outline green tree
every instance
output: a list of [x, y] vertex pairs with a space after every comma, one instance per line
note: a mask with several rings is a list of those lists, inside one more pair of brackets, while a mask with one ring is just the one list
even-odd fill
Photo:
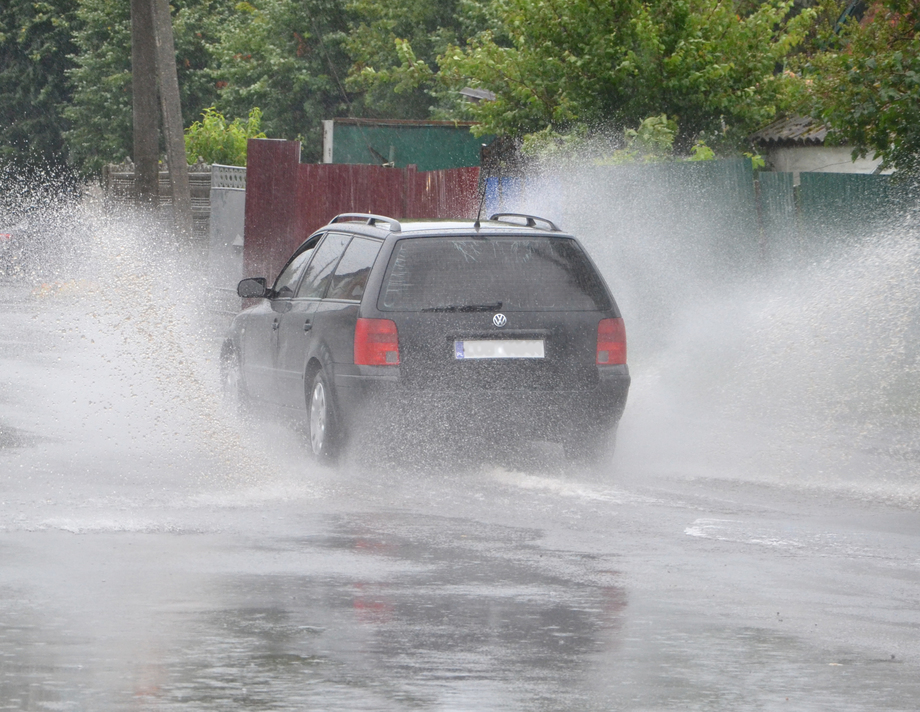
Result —
[[798, 109], [826, 122], [832, 129], [831, 139], [853, 146], [854, 157], [873, 154], [882, 158], [884, 166], [920, 177], [920, 8], [912, 0], [888, 0], [871, 4], [861, 22], [851, 18], [841, 27], [830, 22], [818, 40], [826, 48], [801, 61], [802, 101]]
[[[119, 161], [130, 156], [133, 145], [131, 78], [131, 37], [130, 4], [124, 0], [80, 0], [78, 15], [81, 23], [73, 38], [78, 50], [74, 58], [76, 66], [69, 72], [74, 98], [64, 111], [72, 127], [65, 135], [74, 162], [86, 172], [98, 171], [106, 162]], [[230, 0], [187, 0], [173, 3], [173, 20], [183, 117], [186, 122], [217, 102], [218, 90], [209, 71], [222, 20], [229, 11]]]
[[258, 108], [253, 108], [249, 113], [248, 120], [244, 123], [240, 118], [230, 122], [212, 106], [203, 111], [201, 120], [195, 122], [186, 130], [185, 139], [188, 163], [195, 163], [199, 157], [208, 163], [242, 166], [246, 165], [247, 148], [248, 138], [265, 138], [266, 134], [260, 130], [262, 111]]
[[260, 106], [264, 112], [262, 126], [268, 136], [303, 140], [303, 159], [318, 160], [321, 154], [322, 120], [351, 114], [352, 97], [344, 87], [350, 61], [344, 46], [350, 27], [346, 10], [341, 0], [253, 0], [238, 3], [228, 18], [216, 50], [217, 62], [210, 74], [219, 88], [218, 108], [229, 115], [242, 116], [253, 106]]
[[73, 65], [70, 56], [74, 50], [72, 35], [77, 22], [76, 11], [77, 0], [57, 0], [53, 2], [37, 2], [33, 0], [5, 0], [0, 7], [0, 161], [33, 162], [61, 166], [67, 162], [62, 135], [68, 125], [62, 113], [70, 98], [70, 92], [65, 73]]
[[436, 79], [438, 69], [437, 58], [451, 47], [462, 43], [488, 24], [485, 8], [478, 0], [405, 0], [382, 3], [375, 0], [350, 0], [348, 7], [354, 16], [354, 26], [348, 37], [346, 46], [354, 63], [349, 76], [349, 87], [364, 91], [364, 114], [368, 116], [427, 119], [436, 111], [443, 113], [457, 110], [455, 102]]
[[[220, 90], [213, 75], [222, 34], [234, 11], [236, 0], [171, 0], [174, 7], [173, 23], [177, 57], [177, 66], [184, 120], [188, 126], [207, 108], [219, 101]], [[234, 115], [242, 118], [247, 116], [249, 107]]]
[[73, 36], [79, 52], [75, 55], [76, 66], [69, 72], [74, 97], [64, 113], [71, 123], [71, 128], [65, 135], [73, 161], [84, 170], [99, 170], [107, 161], [120, 161], [130, 155], [132, 146], [131, 57], [130, 53], [131, 33], [129, 3], [118, 0], [81, 0], [78, 12], [81, 24]]
[[494, 28], [478, 33], [465, 47], [453, 46], [440, 59], [442, 81], [455, 88], [470, 85], [493, 91], [497, 99], [471, 107], [481, 132], [516, 135], [581, 123], [591, 126], [636, 126], [648, 116], [665, 114], [678, 122], [677, 149], [687, 151], [702, 136], [709, 144], [740, 144], [750, 131], [769, 121], [783, 104], [788, 77], [775, 71], [804, 39], [815, 14], [810, 8], [794, 14], [792, 0], [767, 0], [745, 15], [737, 14], [735, 3], [720, 0], [627, 0], [492, 0], [491, 12], [498, 21]]
[[[675, 121], [663, 114], [648, 117], [640, 123], [637, 129], [628, 128], [612, 141], [610, 136], [591, 136], [584, 125], [577, 125], [564, 135], [549, 128], [526, 135], [521, 140], [521, 154], [537, 164], [552, 164], [557, 167], [573, 159], [580, 161], [591, 158], [597, 165], [613, 165], [684, 160], [695, 162], [715, 159], [715, 152], [703, 141], [698, 139], [689, 151], [689, 155], [681, 157], [674, 154], [674, 143], [679, 129]], [[755, 168], [762, 167], [764, 163], [762, 158], [749, 153], [744, 153], [754, 161]]]

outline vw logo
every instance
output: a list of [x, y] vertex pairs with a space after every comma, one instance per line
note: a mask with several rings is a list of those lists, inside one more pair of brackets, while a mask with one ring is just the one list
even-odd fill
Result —
[[495, 326], [500, 328], [505, 326], [507, 323], [507, 319], [505, 315], [501, 313], [496, 313], [493, 317], [492, 321]]

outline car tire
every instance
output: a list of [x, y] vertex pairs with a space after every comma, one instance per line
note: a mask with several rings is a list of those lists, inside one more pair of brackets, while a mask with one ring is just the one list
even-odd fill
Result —
[[319, 369], [314, 376], [307, 403], [307, 419], [309, 444], [314, 457], [321, 462], [332, 462], [336, 460], [339, 452], [340, 431], [337, 420], [331, 392], [323, 371]]
[[221, 372], [221, 381], [224, 401], [237, 415], [245, 415], [249, 409], [249, 400], [243, 380], [241, 358], [239, 352], [232, 342], [228, 341], [224, 345], [221, 352], [220, 366]]

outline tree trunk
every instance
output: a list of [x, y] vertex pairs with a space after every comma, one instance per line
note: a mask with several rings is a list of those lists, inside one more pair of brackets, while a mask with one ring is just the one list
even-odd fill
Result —
[[174, 43], [168, 0], [150, 0], [152, 4], [154, 23], [156, 29], [157, 65], [169, 170], [173, 199], [173, 207], [176, 233], [189, 239], [192, 234], [191, 202], [187, 160], [184, 142], [184, 128], [182, 119]]
[[135, 167], [135, 182], [136, 198], [139, 205], [151, 208], [156, 205], [158, 192], [159, 113], [157, 102], [156, 48], [151, 0], [131, 0], [133, 125], [134, 135], [133, 156]]

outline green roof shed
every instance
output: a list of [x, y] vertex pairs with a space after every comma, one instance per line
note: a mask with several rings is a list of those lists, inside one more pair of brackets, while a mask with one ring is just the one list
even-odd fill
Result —
[[492, 136], [475, 137], [471, 132], [472, 122], [402, 120], [389, 120], [344, 118], [323, 121], [323, 163], [350, 164], [390, 165], [400, 168], [415, 164], [420, 172], [481, 165], [480, 149], [492, 141]]

